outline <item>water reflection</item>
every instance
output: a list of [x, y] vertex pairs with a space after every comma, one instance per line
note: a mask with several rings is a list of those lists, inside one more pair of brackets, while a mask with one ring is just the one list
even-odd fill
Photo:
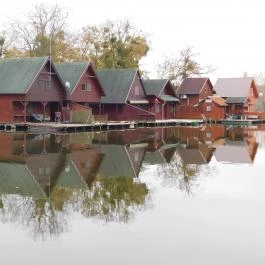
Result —
[[193, 186], [197, 184], [196, 180], [200, 174], [209, 175], [215, 169], [208, 163], [214, 158], [219, 162], [242, 163], [253, 163], [258, 147], [254, 131], [240, 128], [226, 128], [222, 126], [158, 128], [99, 133], [55, 134], [38, 135], [34, 134], [0, 134], [0, 191], [1, 195], [0, 210], [2, 222], [13, 222], [26, 227], [33, 237], [38, 238], [56, 237], [69, 229], [69, 217], [77, 213], [85, 217], [103, 221], [129, 222], [140, 212], [150, 207], [152, 199], [148, 187], [139, 177], [148, 168], [155, 167], [159, 175], [166, 184], [184, 191], [188, 194], [192, 193]]

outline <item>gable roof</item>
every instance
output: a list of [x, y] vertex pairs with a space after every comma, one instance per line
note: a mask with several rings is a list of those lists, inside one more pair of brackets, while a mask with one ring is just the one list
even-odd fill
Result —
[[199, 95], [207, 81], [209, 83], [212, 89], [213, 88], [212, 84], [209, 78], [206, 78], [201, 77], [197, 78], [188, 78], [184, 79], [177, 91], [177, 94], [190, 94]]
[[258, 90], [253, 78], [249, 77], [242, 77], [240, 78], [218, 78], [214, 87], [214, 89], [219, 96], [224, 97], [236, 97], [241, 98], [250, 96], [249, 95], [249, 90], [252, 85], [254, 89], [254, 92], [258, 98]]
[[28, 58], [6, 59], [1, 59], [0, 62], [0, 94], [25, 94], [32, 83], [38, 74], [45, 65], [49, 59], [49, 57], [34, 57]]
[[95, 70], [93, 66], [88, 62], [64, 62], [66, 63], [61, 63], [55, 64], [56, 69], [58, 73], [62, 79], [64, 83], [69, 82], [69, 86], [68, 87], [66, 86], [69, 92], [72, 93], [78, 84], [78, 83], [82, 76], [87, 70], [90, 66], [99, 82], [101, 90], [104, 94], [104, 90], [98, 78]]
[[101, 102], [104, 103], [125, 103], [134, 79], [138, 71], [137, 69], [107, 69], [103, 70], [97, 70], [98, 77], [102, 84], [105, 91], [106, 95], [105, 97], [102, 97]]
[[227, 106], [225, 99], [219, 96], [210, 96], [209, 98], [218, 105], [221, 106]]
[[168, 79], [150, 79], [148, 80], [143, 80], [144, 88], [147, 96], [148, 95], [152, 95], [159, 96], [163, 89], [169, 81]]

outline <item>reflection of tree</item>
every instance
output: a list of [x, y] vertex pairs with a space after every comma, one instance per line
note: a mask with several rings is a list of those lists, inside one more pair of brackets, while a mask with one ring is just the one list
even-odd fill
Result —
[[82, 198], [83, 202], [82, 207], [82, 212], [85, 216], [90, 217], [94, 217], [108, 221], [115, 221], [128, 222], [131, 217], [132, 217], [135, 210], [139, 211], [139, 210], [143, 209], [146, 201], [146, 195], [148, 194], [148, 190], [145, 184], [135, 182], [133, 178], [120, 177], [112, 178], [106, 177], [102, 177], [97, 184], [95, 184], [89, 192], [84, 192]]
[[179, 155], [175, 155], [173, 160], [158, 167], [158, 175], [163, 178], [163, 183], [168, 186], [172, 186], [176, 187], [182, 191], [184, 191], [188, 194], [192, 194], [193, 189], [199, 185], [198, 177], [203, 176], [205, 177], [210, 175], [215, 169], [208, 164], [190, 164], [183, 161]]
[[131, 178], [121, 177], [112, 178], [104, 177], [93, 183], [89, 189], [80, 190], [55, 186], [48, 199], [39, 199], [35, 200], [29, 197], [25, 197], [18, 195], [2, 195], [2, 208], [0, 208], [0, 219], [4, 222], [10, 222], [18, 224], [29, 229], [34, 238], [44, 240], [44, 239], [57, 237], [68, 229], [68, 217], [75, 212], [81, 212], [85, 217], [94, 218], [105, 221], [126, 222], [130, 221], [136, 212], [145, 209], [146, 199], [148, 192], [146, 185], [138, 182]]

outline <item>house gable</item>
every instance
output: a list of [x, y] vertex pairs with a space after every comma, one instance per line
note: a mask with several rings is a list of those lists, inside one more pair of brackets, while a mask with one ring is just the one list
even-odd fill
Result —
[[144, 88], [143, 83], [140, 76], [138, 69], [137, 71], [132, 82], [130, 89], [126, 98], [126, 100], [127, 102], [141, 100], [145, 100], [145, 92]]
[[51, 62], [50, 60], [47, 60], [43, 66], [41, 68], [31, 84], [28, 88], [26, 92], [26, 98], [25, 96], [26, 101], [51, 102], [60, 102], [66, 99], [67, 99], [68, 93], [66, 89], [56, 71], [54, 66]]
[[77, 102], [100, 102], [101, 96], [105, 96], [104, 91], [93, 67], [91, 64], [84, 62], [74, 62], [72, 63], [66, 63], [56, 64], [56, 68], [60, 75], [70, 94], [70, 100]]
[[90, 64], [83, 73], [75, 87], [72, 91], [72, 92], [70, 97], [72, 101], [81, 102], [89, 102], [96, 103], [100, 102], [102, 96], [106, 95], [105, 94], [103, 89], [92, 66]]

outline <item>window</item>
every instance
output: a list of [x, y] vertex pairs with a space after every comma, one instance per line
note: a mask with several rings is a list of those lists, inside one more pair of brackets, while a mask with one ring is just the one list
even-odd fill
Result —
[[211, 138], [212, 135], [211, 132], [207, 132], [206, 134], [206, 138]]
[[155, 111], [156, 113], [160, 113], [160, 105], [159, 104], [155, 104]]
[[43, 90], [49, 90], [51, 86], [51, 84], [50, 80], [39, 80], [38, 83], [38, 87]]
[[84, 82], [81, 86], [81, 91], [91, 91], [92, 89], [92, 88], [91, 84], [85, 83]]
[[139, 95], [140, 93], [139, 86], [137, 84], [135, 87], [135, 95]]
[[207, 107], [206, 105], [206, 111], [209, 112], [213, 109], [210, 108], [212, 107], [208, 105]]

